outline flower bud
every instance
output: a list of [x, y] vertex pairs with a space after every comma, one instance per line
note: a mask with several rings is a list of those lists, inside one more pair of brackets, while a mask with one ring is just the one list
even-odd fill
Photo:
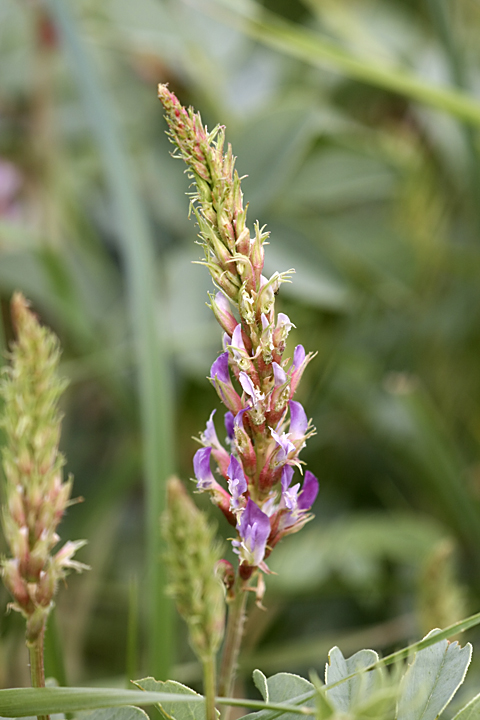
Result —
[[192, 647], [201, 660], [208, 659], [217, 652], [223, 638], [225, 617], [225, 594], [222, 585], [215, 572], [216, 567], [221, 558], [221, 548], [215, 540], [215, 529], [208, 524], [204, 514], [196, 508], [181, 482], [176, 478], [170, 478], [167, 488], [167, 511], [163, 519], [164, 531], [168, 546], [166, 558], [170, 576], [170, 592], [174, 597], [179, 611], [187, 623]]

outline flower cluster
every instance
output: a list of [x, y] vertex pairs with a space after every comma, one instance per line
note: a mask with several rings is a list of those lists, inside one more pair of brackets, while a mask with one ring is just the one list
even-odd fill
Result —
[[60, 354], [58, 340], [52, 332], [40, 325], [21, 294], [16, 293], [12, 301], [12, 316], [18, 338], [11, 353], [11, 364], [5, 371], [6, 375], [1, 386], [1, 395], [4, 401], [4, 414], [1, 424], [6, 436], [6, 443], [3, 449], [3, 466], [6, 480], [5, 503], [3, 510], [3, 526], [12, 557], [1, 561], [1, 570], [4, 582], [14, 599], [10, 607], [22, 613], [27, 622], [27, 643], [34, 643], [43, 632], [58, 582], [71, 568], [80, 571], [88, 567], [72, 558], [85, 541], [67, 542], [56, 553], [51, 552], [59, 540], [56, 529], [68, 505], [73, 479], [63, 482], [64, 457], [58, 452], [61, 418], [57, 402], [65, 387], [65, 382], [58, 377], [57, 371]]
[[[268, 234], [256, 223], [253, 238], [246, 225], [247, 208], [243, 208], [243, 198], [230, 144], [224, 154], [225, 130], [219, 126], [209, 133], [193, 110], [182, 107], [175, 95], [164, 85], [159, 85], [159, 96], [165, 108], [170, 137], [189, 168], [197, 189], [192, 196], [192, 205], [200, 230], [199, 238], [205, 254], [202, 263], [208, 267], [218, 291], [210, 296], [211, 307], [224, 332], [223, 351], [211, 366], [210, 379], [227, 410], [225, 417], [226, 440], [223, 446], [218, 439], [212, 413], [200, 438], [203, 447], [195, 453], [194, 470], [198, 491], [208, 492], [237, 532], [232, 546], [239, 557], [241, 577], [246, 581], [257, 568], [268, 572], [265, 560], [281, 538], [297, 531], [312, 517], [309, 512], [318, 492], [318, 481], [310, 471], [305, 472], [303, 483], [294, 481], [295, 468], [302, 474], [302, 463], [298, 455], [314, 431], [301, 404], [292, 399], [305, 369], [312, 356], [300, 344], [295, 348], [292, 361], [284, 357], [288, 335], [293, 325], [285, 313], [275, 313], [275, 297], [281, 283], [289, 281], [291, 270], [264, 277], [264, 244]], [[225, 483], [218, 482], [212, 471], [212, 459]]]

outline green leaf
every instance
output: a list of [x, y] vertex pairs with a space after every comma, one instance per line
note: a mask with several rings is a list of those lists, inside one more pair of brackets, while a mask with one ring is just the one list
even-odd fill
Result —
[[461, 709], [457, 713], [452, 720], [480, 720], [480, 693], [471, 700]]
[[261, 694], [264, 700], [268, 703], [269, 697], [268, 682], [266, 677], [263, 672], [258, 669], [255, 669], [252, 674], [254, 684]]
[[[271, 703], [287, 703], [293, 699], [295, 705], [298, 697], [307, 693], [311, 693], [304, 705], [311, 708], [315, 708], [315, 703], [313, 697], [314, 686], [307, 680], [297, 675], [288, 673], [279, 673], [267, 679], [261, 671], [255, 669], [254, 674], [254, 681], [257, 687], [263, 695], [265, 701]], [[270, 711], [261, 711], [256, 713], [252, 713], [248, 716], [250, 720], [261, 720], [270, 715]], [[296, 720], [296, 714], [285, 712], [281, 714], [282, 720]]]
[[[397, 710], [397, 720], [434, 720], [446, 707], [465, 678], [472, 652], [472, 647], [469, 642], [463, 649], [457, 642], [449, 643], [446, 639], [434, 645], [419, 652], [415, 656], [403, 679], [400, 698]], [[425, 638], [434, 637], [440, 631], [436, 629], [431, 631]]]
[[339, 682], [353, 673], [360, 673], [334, 688], [326, 691], [327, 697], [333, 704], [338, 712], [347, 713], [354, 711], [358, 707], [366, 705], [368, 701], [380, 686], [382, 681], [380, 670], [376, 669], [368, 673], [360, 672], [378, 661], [378, 654], [372, 650], [361, 650], [346, 660], [338, 647], [334, 647], [330, 651], [328, 657], [329, 661], [326, 666], [325, 673], [325, 681], [327, 685]]
[[90, 714], [86, 720], [143, 720], [149, 716], [144, 711], [139, 708], [130, 706], [120, 708], [108, 708], [97, 710]]
[[133, 683], [142, 690], [152, 692], [160, 692], [172, 694], [187, 695], [195, 696], [197, 700], [191, 703], [185, 702], [180, 703], [172, 701], [158, 703], [158, 708], [167, 719], [174, 720], [205, 720], [205, 708], [204, 703], [199, 703], [197, 698], [203, 697], [190, 688], [176, 681], [158, 681], [151, 677], [146, 677]]

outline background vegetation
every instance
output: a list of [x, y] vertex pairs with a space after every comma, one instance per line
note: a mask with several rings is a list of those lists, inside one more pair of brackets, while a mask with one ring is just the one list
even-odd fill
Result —
[[[480, 5], [477, 0], [264, 0], [263, 5], [237, 0], [0, 1], [0, 284], [3, 348], [13, 336], [7, 307], [12, 290], [21, 289], [62, 339], [64, 373], [72, 380], [65, 401], [63, 446], [81, 503], [70, 509], [61, 537], [90, 539], [81, 559], [93, 567], [89, 574], [69, 579], [49, 628], [47, 672], [68, 684], [120, 684], [148, 673], [196, 684], [200, 676], [181, 626], [164, 597], [158, 519], [163, 507], [163, 481], [174, 470], [187, 481], [198, 434], [218, 399], [205, 377], [220, 347], [219, 331], [204, 301], [211, 284], [206, 270], [191, 263], [200, 257], [194, 223], [188, 219], [188, 182], [181, 163], [172, 159], [155, 85], [167, 81], [185, 104], [193, 103], [209, 126], [226, 124], [250, 207], [249, 215], [271, 230], [267, 270], [296, 268], [293, 285], [283, 287], [278, 301], [297, 327], [289, 339], [319, 353], [307, 371], [299, 397], [318, 430], [303, 457], [322, 483], [313, 524], [275, 549], [265, 602], [269, 612], [253, 611], [243, 657], [243, 669], [321, 671], [328, 648], [339, 643], [345, 655], [365, 646], [388, 651], [478, 609], [480, 590], [480, 255], [479, 57]], [[11, 613], [1, 618], [0, 686], [29, 684], [22, 619]], [[228, 537], [228, 529], [219, 518], [219, 531]], [[2, 587], [1, 608], [9, 601]]]

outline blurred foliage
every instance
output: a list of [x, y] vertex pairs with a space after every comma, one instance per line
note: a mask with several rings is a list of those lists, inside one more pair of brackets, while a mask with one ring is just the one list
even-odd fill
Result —
[[[280, 656], [286, 671], [320, 670], [333, 643], [352, 653], [364, 645], [387, 650], [479, 607], [480, 585], [480, 224], [478, 125], [466, 125], [458, 104], [445, 113], [421, 87], [463, 94], [478, 115], [480, 4], [473, 0], [267, 0], [262, 4], [287, 26], [335, 47], [357, 67], [380, 68], [384, 84], [334, 64], [292, 54], [286, 32], [273, 50], [245, 18], [256, 6], [224, 0], [109, 0], [105, 3], [0, 0], [0, 287], [3, 346], [13, 337], [7, 309], [11, 292], [18, 287], [59, 335], [64, 348], [63, 371], [72, 380], [65, 405], [63, 447], [82, 503], [71, 508], [61, 536], [90, 538], [81, 559], [93, 567], [88, 576], [70, 579], [60, 598], [48, 641], [48, 672], [69, 683], [125, 683], [125, 674], [150, 674], [152, 636], [146, 600], [149, 574], [158, 557], [152, 513], [163, 500], [151, 484], [165, 479], [168, 463], [189, 479], [195, 442], [217, 400], [205, 377], [220, 347], [220, 333], [205, 303], [211, 280], [196, 261], [195, 225], [188, 217], [188, 182], [181, 164], [171, 158], [155, 84], [168, 81], [183, 103], [193, 103], [209, 127], [226, 123], [252, 218], [272, 231], [266, 259], [268, 272], [296, 267], [293, 284], [283, 287], [278, 301], [296, 325], [289, 341], [319, 353], [308, 369], [299, 398], [318, 429], [303, 457], [322, 483], [313, 525], [275, 549], [271, 566], [280, 574], [267, 578], [266, 613], [254, 609], [244, 657], [245, 668], [261, 660], [269, 673]], [[0, 686], [28, 683], [21, 622], [10, 614], [1, 623]], [[200, 676], [179, 624], [175, 644], [173, 678], [195, 683]], [[413, 95], [393, 82], [399, 71], [417, 79], [421, 88]], [[145, 470], [145, 438], [158, 463]]]

